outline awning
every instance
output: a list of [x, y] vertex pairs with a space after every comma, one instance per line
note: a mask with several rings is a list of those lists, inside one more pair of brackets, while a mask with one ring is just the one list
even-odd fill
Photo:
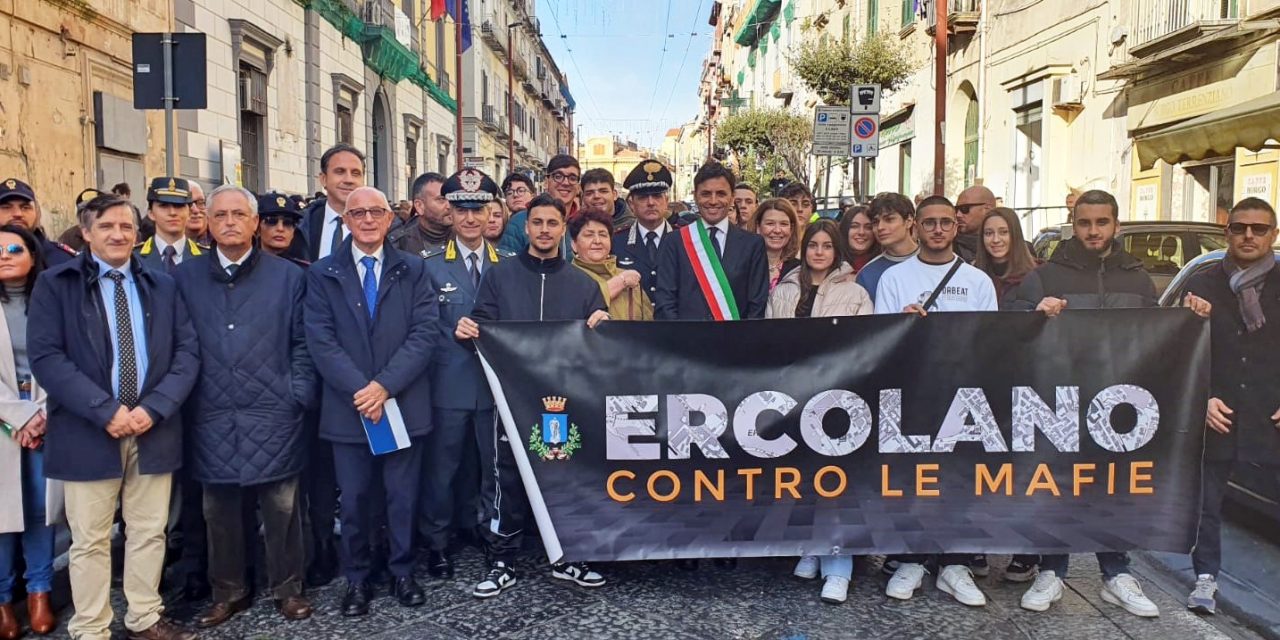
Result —
[[1228, 156], [1234, 154], [1236, 148], [1244, 148], [1255, 152], [1263, 148], [1268, 140], [1280, 140], [1280, 92], [1274, 92], [1232, 107], [1184, 121], [1138, 137], [1135, 141], [1141, 168], [1145, 170], [1153, 167], [1158, 159], [1171, 164], [1217, 156]]
[[733, 41], [742, 46], [752, 46], [763, 33], [767, 32], [771, 21], [777, 15], [782, 0], [752, 0], [750, 9], [743, 16], [743, 23]]

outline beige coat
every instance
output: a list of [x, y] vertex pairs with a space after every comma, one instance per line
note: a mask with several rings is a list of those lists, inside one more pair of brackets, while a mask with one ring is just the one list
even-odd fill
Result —
[[[819, 285], [811, 317], [822, 317], [867, 315], [873, 313], [873, 302], [864, 288], [855, 282], [856, 275], [848, 264], [842, 264]], [[778, 284], [771, 293], [766, 313], [766, 318], [793, 318], [796, 306], [800, 300], [803, 290], [800, 284], [800, 267], [790, 271]]]
[[[45, 409], [46, 396], [44, 390], [33, 381], [32, 388], [32, 400], [22, 400], [19, 396], [16, 369], [10, 333], [4, 313], [0, 311], [0, 419], [14, 428], [19, 428], [27, 423], [38, 411]], [[0, 431], [0, 533], [20, 532], [25, 529], [21, 490], [21, 447], [9, 436]], [[49, 481], [46, 503], [46, 519], [50, 525], [60, 518], [62, 511], [62, 488], [59, 482]]]

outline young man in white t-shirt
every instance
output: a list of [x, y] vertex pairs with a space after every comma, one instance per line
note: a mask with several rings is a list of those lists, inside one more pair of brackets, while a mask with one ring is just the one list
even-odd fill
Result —
[[[933, 196], [925, 199], [918, 205], [915, 219], [921, 243], [918, 254], [887, 269], [879, 280], [875, 302], [875, 313], [914, 313], [923, 316], [930, 312], [997, 311], [997, 297], [991, 278], [977, 268], [965, 263], [954, 253], [953, 245], [958, 229], [956, 208], [944, 196]], [[985, 594], [974, 584], [972, 570], [967, 565], [973, 554], [943, 554], [936, 558], [940, 569], [936, 583], [939, 589], [953, 596], [957, 601], [970, 606], [986, 605]], [[903, 555], [896, 558], [899, 564], [886, 588], [886, 595], [907, 601], [922, 584], [926, 563], [933, 559], [924, 555]], [[955, 273], [943, 286], [943, 280], [958, 263]], [[933, 293], [941, 284], [943, 288], [932, 302]]]

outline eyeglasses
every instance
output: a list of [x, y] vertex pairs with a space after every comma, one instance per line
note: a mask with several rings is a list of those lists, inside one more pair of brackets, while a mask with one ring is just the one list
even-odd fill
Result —
[[0, 256], [18, 256], [23, 255], [26, 251], [25, 247], [20, 244], [10, 244], [6, 245], [0, 246]]
[[528, 195], [532, 193], [528, 188], [521, 186], [522, 187], [510, 188], [504, 191], [504, 195], [509, 197], [514, 196], [521, 196]]
[[955, 206], [956, 211], [962, 214], [968, 214], [971, 209], [978, 207], [987, 206], [986, 203], [969, 203], [965, 204], [959, 204]]
[[193, 200], [192, 204], [200, 207], [204, 207], [206, 204], [206, 199], [200, 198], [202, 199], [199, 199]]
[[1273, 228], [1273, 226], [1265, 223], [1247, 223], [1235, 222], [1227, 225], [1227, 231], [1232, 235], [1242, 236], [1246, 234], [1246, 230], [1251, 231], [1253, 236], [1258, 237], [1268, 234]]
[[557, 172], [549, 174], [550, 179], [554, 182], [562, 184], [576, 184], [580, 182], [580, 175], [571, 173], [566, 173]]
[[267, 227], [282, 225], [288, 228], [294, 228], [298, 222], [294, 218], [281, 216], [266, 216], [262, 218], [262, 224]]
[[356, 220], [364, 219], [366, 215], [375, 220], [381, 219], [390, 213], [388, 209], [380, 207], [372, 207], [363, 209], [348, 209], [345, 214]]
[[939, 228], [944, 231], [949, 231], [956, 227], [957, 221], [953, 218], [931, 218], [919, 220], [919, 223], [924, 230], [932, 230]]

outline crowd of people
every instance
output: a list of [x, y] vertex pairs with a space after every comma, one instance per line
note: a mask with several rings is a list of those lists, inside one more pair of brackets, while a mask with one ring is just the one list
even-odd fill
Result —
[[[94, 640], [110, 638], [112, 580], [123, 587], [129, 638], [190, 639], [196, 634], [165, 617], [160, 585], [168, 567], [181, 573], [184, 597], [210, 601], [194, 621], [201, 628], [216, 627], [252, 605], [255, 570], [262, 570], [280, 615], [298, 621], [314, 612], [305, 590], [345, 577], [342, 615], [364, 616], [380, 582], [403, 607], [427, 602], [413, 570], [421, 565], [432, 578], [453, 578], [457, 545], [478, 544], [488, 562], [472, 593], [490, 599], [515, 586], [528, 509], [524, 490], [471, 341], [492, 321], [717, 321], [969, 311], [1039, 312], [1051, 317], [1076, 309], [1152, 307], [1157, 294], [1150, 278], [1116, 238], [1121, 207], [1106, 191], [1081, 192], [1071, 210], [1074, 234], [1042, 265], [1031, 255], [1018, 217], [983, 186], [967, 187], [956, 200], [883, 193], [830, 219], [815, 217], [812, 192], [778, 175], [774, 197], [762, 199], [723, 165], [709, 162], [694, 176], [695, 215], [673, 211], [669, 168], [644, 159], [625, 177], [620, 198], [614, 176], [562, 154], [549, 160], [541, 186], [519, 172], [497, 182], [477, 169], [417, 177], [408, 203], [393, 204], [365, 182], [365, 157], [356, 148], [340, 144], [322, 154], [318, 179], [324, 191], [311, 201], [223, 184], [207, 194], [196, 183], [168, 175], [151, 181], [142, 213], [123, 195], [86, 190], [77, 200], [77, 231], [60, 244], [45, 237], [36, 193], [18, 178], [0, 183], [0, 417], [9, 439], [1, 439], [0, 532], [0, 640], [23, 635], [15, 608], [21, 560], [30, 630], [46, 635], [58, 625], [50, 600], [56, 525], [70, 527], [71, 636]], [[1193, 277], [1184, 304], [1213, 325], [1212, 397], [1207, 410], [1205, 494], [1194, 562], [1199, 579], [1187, 605], [1213, 612], [1223, 493], [1235, 463], [1270, 459], [1280, 447], [1277, 364], [1280, 271], [1273, 272], [1277, 216], [1268, 202], [1248, 197], [1231, 210], [1224, 267]], [[970, 607], [987, 603], [974, 578], [990, 572], [985, 555], [887, 557], [887, 597], [909, 600], [932, 572], [937, 587]], [[1042, 612], [1062, 597], [1068, 557], [1014, 556], [1003, 578], [1029, 584], [1020, 605]], [[1158, 615], [1119, 550], [1099, 552], [1103, 599], [1141, 617]], [[800, 557], [793, 574], [822, 581], [821, 600], [844, 602], [852, 575], [851, 556]], [[550, 577], [591, 589], [607, 584], [604, 574], [583, 562], [551, 565]], [[124, 566], [111, 563], [116, 520], [123, 524]], [[266, 566], [254, 565], [261, 544]]]

